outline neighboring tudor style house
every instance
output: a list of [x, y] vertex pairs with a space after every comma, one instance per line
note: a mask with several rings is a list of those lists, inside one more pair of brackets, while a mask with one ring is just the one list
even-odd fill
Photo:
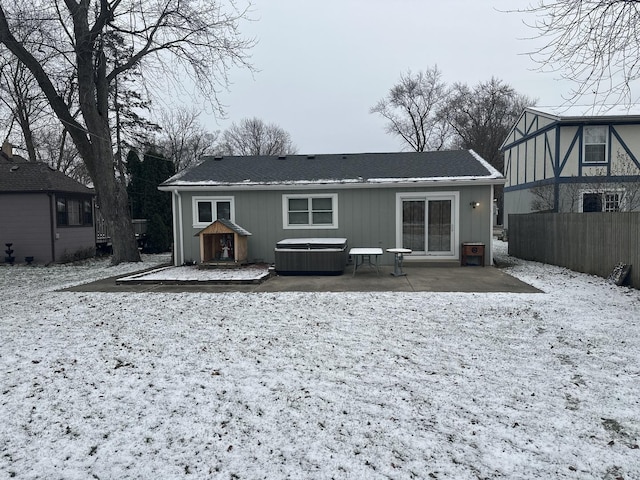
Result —
[[[410, 248], [414, 253], [405, 256], [405, 261], [460, 261], [461, 242], [477, 242], [486, 244], [485, 264], [491, 264], [493, 187], [504, 183], [503, 176], [472, 150], [431, 152], [265, 156], [208, 157], [201, 163], [165, 181], [159, 188], [172, 194], [175, 265], [201, 261], [201, 232], [218, 219], [230, 220], [228, 232], [245, 232], [246, 256], [250, 262], [274, 262], [274, 249], [280, 240], [294, 238], [345, 238], [349, 247]], [[385, 252], [380, 263], [393, 264], [393, 255]]]
[[593, 212], [629, 210], [640, 210], [640, 115], [617, 115], [575, 116], [567, 112], [560, 115], [545, 113], [532, 108], [526, 108], [500, 148], [505, 153], [504, 226], [508, 228], [508, 214], [542, 211], [563, 212]]
[[0, 155], [0, 238], [0, 260], [7, 261], [6, 244], [11, 243], [12, 255], [15, 263], [35, 262], [43, 264], [62, 261], [71, 258], [78, 252], [88, 252], [95, 247], [95, 235], [93, 215], [93, 204], [94, 194], [92, 190], [43, 163], [30, 162], [21, 157], [13, 155], [11, 146], [5, 142]]

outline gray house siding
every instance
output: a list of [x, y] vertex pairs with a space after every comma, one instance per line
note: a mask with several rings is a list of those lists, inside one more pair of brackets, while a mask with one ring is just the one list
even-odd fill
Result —
[[1, 194], [0, 199], [0, 246], [2, 250], [2, 262], [5, 256], [6, 243], [12, 243], [16, 263], [23, 263], [26, 256], [33, 256], [37, 263], [48, 263], [52, 261], [52, 255], [51, 238], [52, 234], [51, 215], [51, 201], [48, 194]]
[[12, 243], [13, 254], [16, 263], [24, 263], [26, 256], [34, 257], [34, 262], [40, 264], [62, 261], [68, 259], [77, 251], [95, 249], [95, 230], [93, 226], [64, 226], [58, 227], [55, 223], [55, 195], [47, 193], [9, 193], [0, 195], [0, 246], [2, 250], [0, 254], [0, 261], [4, 262], [6, 243]]
[[56, 231], [55, 248], [57, 262], [66, 261], [73, 258], [74, 254], [79, 251], [86, 252], [92, 251], [92, 254], [95, 253], [95, 232], [94, 227], [59, 227]]
[[[181, 192], [179, 197], [174, 194], [174, 232], [184, 232], [175, 238], [177, 252], [183, 251], [183, 258], [176, 258], [176, 263], [200, 260], [198, 233], [203, 227], [193, 225], [193, 197], [232, 197], [234, 202], [233, 221], [253, 234], [248, 239], [249, 260], [273, 263], [275, 243], [285, 238], [322, 237], [347, 237], [350, 247], [379, 247], [385, 249], [397, 246], [397, 228], [398, 194], [415, 193], [431, 194], [441, 192], [457, 192], [456, 216], [458, 237], [455, 251], [459, 254], [459, 242], [481, 242], [487, 245], [485, 264], [490, 264], [492, 208], [492, 189], [491, 185], [465, 186], [444, 186], [440, 187], [418, 187], [414, 188], [380, 187], [346, 188], [342, 187], [307, 190], [228, 190]], [[293, 229], [283, 228], [283, 194], [336, 194], [338, 205], [338, 227], [323, 229]], [[390, 266], [393, 262], [393, 255], [385, 253], [381, 262]], [[481, 203], [476, 209], [469, 206], [472, 201]], [[439, 260], [436, 256], [425, 260]]]

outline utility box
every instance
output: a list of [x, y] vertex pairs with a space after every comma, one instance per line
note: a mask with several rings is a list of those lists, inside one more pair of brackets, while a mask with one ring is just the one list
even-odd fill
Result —
[[462, 243], [461, 254], [461, 266], [485, 266], [485, 244], [481, 243], [470, 242]]

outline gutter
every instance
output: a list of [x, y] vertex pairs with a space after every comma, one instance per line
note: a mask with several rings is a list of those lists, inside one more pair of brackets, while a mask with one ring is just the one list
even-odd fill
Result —
[[319, 183], [313, 182], [305, 183], [299, 182], [270, 184], [257, 182], [229, 183], [223, 183], [177, 184], [157, 187], [160, 191], [176, 192], [181, 191], [188, 192], [208, 190], [224, 191], [233, 190], [241, 191], [254, 190], [295, 190], [344, 189], [409, 187], [413, 188], [424, 187], [479, 186], [502, 185], [506, 182], [504, 177], [497, 178], [477, 178], [454, 180], [450, 179], [421, 181], [409, 181], [405, 180], [378, 182], [345, 182], [335, 183], [331, 182]]

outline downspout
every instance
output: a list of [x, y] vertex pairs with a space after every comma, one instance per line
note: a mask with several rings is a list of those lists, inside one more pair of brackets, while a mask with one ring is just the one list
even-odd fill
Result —
[[51, 263], [55, 263], [56, 258], [55, 251], [55, 226], [54, 219], [55, 203], [54, 194], [48, 192], [50, 207], [50, 231], [51, 243], [50, 241], [51, 247]]
[[553, 212], [558, 214], [559, 210], [559, 193], [560, 189], [559, 185], [560, 175], [560, 138], [561, 130], [558, 124], [556, 127], [555, 151], [554, 174], [554, 201]]
[[174, 266], [181, 266], [184, 262], [184, 247], [182, 243], [183, 240], [182, 235], [182, 223], [181, 197], [177, 190], [173, 190], [172, 201], [173, 233], [174, 250], [173, 254]]
[[179, 229], [178, 231], [181, 236], [180, 251], [180, 261], [179, 265], [184, 265], [184, 237], [183, 226], [182, 203], [182, 198], [180, 194], [176, 191], [178, 202], [178, 215]]
[[172, 191], [171, 199], [172, 207], [172, 225], [173, 249], [172, 254], [174, 266], [178, 266], [177, 259], [177, 253], [176, 251], [178, 247], [177, 239], [178, 233], [176, 206], [176, 192]]
[[493, 210], [494, 206], [494, 185], [491, 183], [490, 203], [489, 208], [490, 213], [489, 216], [489, 230], [490, 234], [489, 241], [489, 266], [493, 266], [493, 220], [494, 214]]

